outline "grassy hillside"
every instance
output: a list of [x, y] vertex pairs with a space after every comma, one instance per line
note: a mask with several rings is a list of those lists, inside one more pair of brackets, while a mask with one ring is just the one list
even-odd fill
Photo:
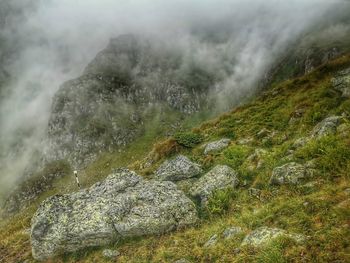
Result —
[[[350, 99], [343, 98], [340, 93], [332, 89], [331, 79], [337, 71], [350, 66], [350, 54], [320, 67], [306, 76], [290, 80], [274, 85], [245, 105], [205, 123], [190, 131], [159, 142], [151, 149], [150, 144], [155, 135], [145, 136], [120, 153], [104, 155], [82, 173], [83, 185], [87, 186], [104, 177], [114, 168], [121, 166], [128, 166], [147, 177], [166, 159], [178, 153], [185, 154], [208, 170], [217, 164], [226, 164], [237, 170], [242, 184], [236, 191], [217, 191], [209, 201], [208, 209], [200, 210], [201, 219], [197, 226], [182, 231], [154, 237], [149, 237], [127, 240], [110, 246], [122, 253], [117, 262], [172, 262], [184, 258], [191, 262], [350, 262], [350, 123], [344, 123], [343, 132], [309, 141], [306, 145], [297, 148], [292, 156], [288, 153], [297, 139], [308, 136], [313, 127], [325, 118], [332, 115], [350, 114]], [[28, 230], [31, 216], [41, 200], [52, 194], [74, 191], [74, 183], [68, 176], [54, 183], [55, 189], [41, 196], [37, 201], [19, 214], [1, 224], [0, 237], [0, 262], [19, 262], [27, 260], [32, 263]], [[315, 159], [316, 173], [307, 183], [294, 186], [270, 186], [269, 181], [273, 168], [291, 161], [295, 161], [302, 164]], [[280, 238], [262, 248], [240, 247], [244, 235], [261, 226], [276, 227], [284, 229], [292, 233], [299, 233], [307, 236], [306, 241], [301, 244], [287, 238]], [[51, 262], [108, 262], [102, 255], [102, 248], [95, 248], [55, 259]], [[245, 232], [228, 240], [220, 238], [216, 245], [208, 248], [203, 246], [213, 234], [221, 235], [224, 230], [231, 226], [239, 226]], [[230, 146], [217, 154], [204, 155], [202, 144], [221, 138], [232, 138]], [[257, 148], [266, 151], [261, 164], [257, 169], [251, 169], [255, 162], [247, 159]], [[259, 195], [253, 195], [247, 190], [252, 187], [259, 190]]]

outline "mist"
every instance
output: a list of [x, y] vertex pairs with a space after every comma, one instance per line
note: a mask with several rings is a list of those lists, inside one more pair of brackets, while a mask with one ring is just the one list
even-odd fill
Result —
[[[244, 98], [252, 94], [256, 89], [258, 82], [277, 58], [303, 34], [323, 21], [325, 16], [330, 17], [339, 10], [339, 5], [349, 3], [345, 1], [313, 0], [293, 0], [289, 1], [277, 0], [209, 0], [168, 0], [132, 0], [128, 1], [114, 0], [53, 0], [47, 1], [5, 0], [1, 5], [16, 11], [12, 13], [1, 12], [1, 30], [0, 37], [5, 40], [6, 46], [0, 46], [1, 69], [7, 77], [5, 82], [0, 87], [0, 191], [10, 190], [32, 161], [34, 156], [39, 156], [44, 147], [47, 125], [53, 96], [63, 82], [79, 76], [87, 65], [108, 43], [110, 39], [122, 34], [135, 34], [158, 40], [182, 53], [186, 61], [193, 61], [219, 76], [220, 81], [213, 86], [213, 94], [217, 95], [218, 107], [223, 110], [238, 104]], [[350, 28], [340, 24], [337, 28], [337, 34], [341, 34]]]

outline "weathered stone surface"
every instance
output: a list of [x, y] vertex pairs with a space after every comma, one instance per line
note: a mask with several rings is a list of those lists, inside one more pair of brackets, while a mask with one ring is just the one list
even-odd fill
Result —
[[183, 258], [178, 260], [177, 260], [173, 263], [188, 263], [191, 262]]
[[308, 169], [303, 165], [293, 162], [291, 162], [275, 168], [274, 167], [270, 180], [270, 184], [282, 185], [285, 184], [296, 184], [300, 183], [301, 180], [306, 178], [307, 176], [308, 178], [309, 173]]
[[241, 227], [231, 227], [226, 229], [225, 229], [223, 233], [223, 235], [222, 233], [224, 239], [229, 239], [234, 237], [237, 236], [237, 235], [242, 233], [243, 231]]
[[325, 119], [316, 125], [312, 131], [312, 132], [311, 136], [314, 138], [319, 138], [326, 135], [335, 134], [338, 126], [341, 124], [341, 120], [344, 118], [341, 116], [332, 116]]
[[197, 76], [206, 80], [192, 86], [193, 80], [191, 65], [187, 68], [189, 72], [182, 70], [184, 65], [180, 62], [183, 54], [176, 52], [164, 42], [133, 35], [123, 35], [111, 40], [107, 47], [98, 54], [85, 69], [83, 75], [76, 79], [68, 81], [62, 85], [54, 97], [48, 130], [48, 148], [45, 155], [48, 160], [68, 159], [70, 163], [80, 167], [94, 160], [100, 151], [112, 151], [128, 144], [144, 132], [144, 121], [149, 120], [147, 113], [151, 105], [157, 105], [157, 109], [161, 109], [163, 106], [177, 112], [191, 114], [200, 110], [210, 99], [207, 92], [211, 86], [211, 81], [205, 77], [208, 73], [204, 71]]
[[241, 245], [245, 245], [258, 246], [264, 245], [270, 242], [274, 239], [279, 237], [284, 236], [294, 239], [297, 242], [301, 242], [304, 240], [304, 236], [303, 236], [299, 234], [291, 234], [282, 229], [274, 228], [262, 227], [253, 231], [245, 237]]
[[196, 222], [197, 216], [195, 205], [171, 182], [146, 181], [135, 173], [125, 169], [121, 169], [108, 176], [105, 181], [97, 183], [90, 188], [72, 194], [52, 196], [42, 203], [32, 219], [31, 234], [32, 253], [35, 259], [43, 260], [65, 252], [72, 252], [87, 247], [105, 245], [119, 240], [125, 237], [129, 237], [163, 233], [190, 225]]
[[265, 128], [262, 129], [256, 134], [257, 138], [261, 138], [260, 139], [265, 137], [269, 135], [271, 132], [271, 131]]
[[105, 249], [102, 251], [102, 255], [107, 259], [116, 259], [120, 254], [121, 253], [117, 250]]
[[310, 140], [310, 138], [306, 137], [303, 137], [296, 139], [293, 144], [291, 148], [294, 150], [298, 149], [306, 145]]
[[350, 98], [350, 68], [348, 68], [344, 70], [338, 72], [334, 78], [333, 77], [332, 82], [333, 88], [341, 92], [343, 97]]
[[208, 248], [213, 246], [218, 242], [218, 238], [219, 238], [217, 234], [213, 235], [204, 245], [205, 248]]
[[181, 155], [179, 155], [173, 159], [165, 161], [157, 170], [155, 173], [155, 178], [160, 180], [177, 181], [191, 178], [196, 176], [202, 173], [203, 172], [200, 166], [200, 165], [190, 161], [190, 159], [185, 156]]
[[232, 188], [236, 188], [239, 182], [237, 172], [231, 168], [225, 165], [217, 165], [211, 170], [197, 181], [190, 190], [190, 194], [194, 197], [199, 198], [202, 202], [202, 204], [205, 204], [209, 196], [216, 190], [223, 189], [231, 187]]
[[204, 152], [205, 156], [206, 155], [210, 153], [217, 152], [227, 147], [228, 147], [229, 144], [231, 140], [229, 139], [222, 139], [220, 140], [208, 143], [205, 147]]

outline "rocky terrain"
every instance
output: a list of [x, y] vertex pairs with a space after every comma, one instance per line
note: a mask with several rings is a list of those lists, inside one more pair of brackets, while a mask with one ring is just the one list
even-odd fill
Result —
[[[62, 86], [54, 98], [48, 132], [49, 142], [49, 151], [46, 156], [50, 160], [68, 159], [76, 167], [82, 167], [95, 159], [99, 152], [114, 150], [131, 142], [144, 133], [144, 122], [149, 120], [153, 116], [147, 116], [147, 112], [156, 107], [158, 112], [167, 108], [185, 114], [192, 114], [208, 107], [209, 89], [212, 84], [210, 73], [194, 65], [189, 69], [183, 70], [182, 54], [172, 50], [161, 43], [156, 44], [144, 38], [131, 35], [123, 35], [111, 40], [107, 48], [100, 52], [96, 57], [86, 68], [83, 75], [77, 79], [69, 81]], [[199, 83], [195, 78], [201, 79]]]
[[[210, 121], [220, 103], [216, 94], [222, 75], [190, 59], [182, 52], [168, 42], [139, 35], [122, 35], [113, 39], [86, 67], [81, 76], [63, 83], [53, 98], [44, 151], [36, 156], [26, 171], [26, 176], [7, 199], [4, 209], [6, 215], [0, 223], [0, 262], [174, 262], [178, 263], [211, 262], [349, 262], [350, 236], [350, 79], [349, 30], [335, 30], [325, 16], [325, 21], [304, 33], [270, 64], [253, 93], [238, 106]], [[8, 54], [15, 55], [19, 47], [3, 42], [0, 47], [7, 54], [0, 54], [0, 100], [8, 91], [2, 88], [12, 77], [4, 67]], [[340, 27], [349, 22], [348, 13], [339, 10]], [[81, 187], [76, 185], [72, 170], [78, 170]], [[0, 157], [10, 154], [0, 143]], [[16, 142], [15, 152], [21, 151], [21, 141]], [[0, 15], [0, 25], [7, 21]], [[227, 95], [228, 101], [238, 99]]]
[[[0, 248], [5, 262], [37, 259], [46, 261], [49, 257], [58, 262], [75, 262], [81, 260], [85, 262], [237, 262], [243, 261], [258, 262], [347, 262], [349, 243], [349, 179], [350, 141], [348, 82], [350, 62], [349, 56], [342, 56], [301, 77], [283, 82], [265, 91], [250, 103], [183, 133], [156, 144], [150, 153], [131, 163], [129, 158], [121, 165], [129, 168], [118, 169], [110, 158], [100, 160], [86, 169], [86, 178], [81, 174], [85, 189], [75, 192], [73, 183], [69, 189], [56, 184], [56, 194], [48, 198], [43, 194], [40, 201], [14, 218], [18, 223], [2, 230]], [[103, 181], [92, 184], [85, 180], [102, 171], [108, 175]]]

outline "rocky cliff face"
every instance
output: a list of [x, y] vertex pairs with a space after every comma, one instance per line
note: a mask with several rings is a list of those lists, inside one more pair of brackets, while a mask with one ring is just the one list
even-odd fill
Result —
[[191, 114], [200, 110], [208, 101], [206, 94], [212, 82], [210, 74], [193, 65], [184, 69], [181, 55], [169, 50], [160, 44], [155, 44], [143, 38], [130, 35], [123, 35], [115, 39], [112, 39], [106, 49], [100, 52], [96, 57], [86, 68], [82, 76], [76, 79], [64, 83], [53, 99], [52, 112], [50, 120], [48, 133], [50, 145], [47, 159], [67, 159], [77, 167], [91, 162], [100, 151], [108, 151], [127, 144], [143, 132], [143, 124], [147, 110], [156, 104], [160, 108], [169, 106], [172, 110], [187, 114]]

